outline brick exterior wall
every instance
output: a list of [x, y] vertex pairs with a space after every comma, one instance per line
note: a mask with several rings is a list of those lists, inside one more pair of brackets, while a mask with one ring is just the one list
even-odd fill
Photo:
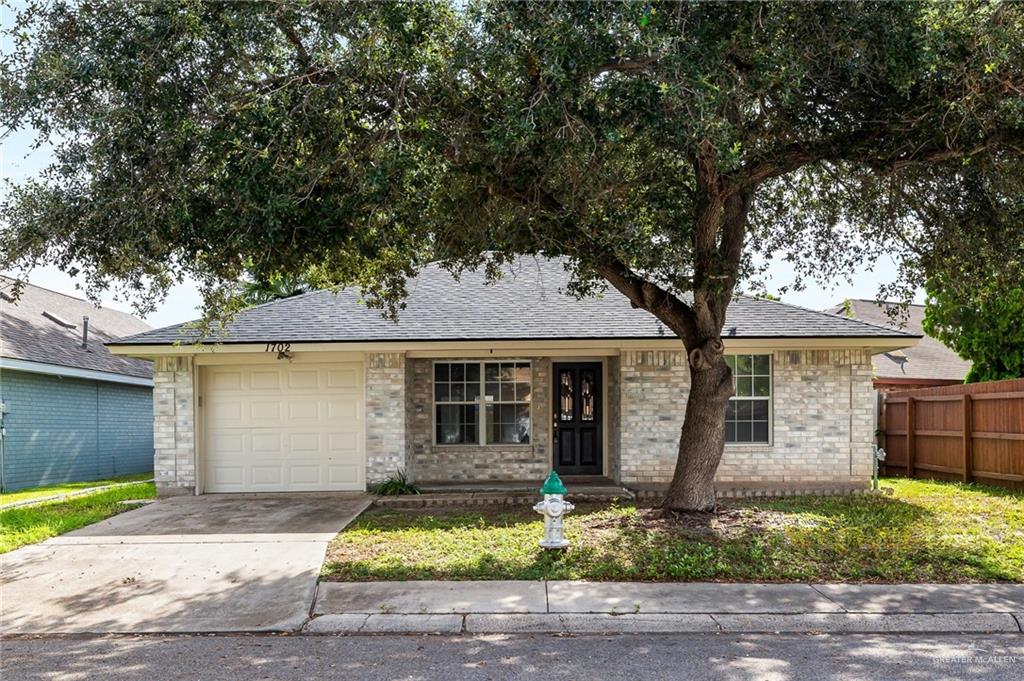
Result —
[[367, 459], [366, 478], [369, 483], [383, 480], [400, 469], [405, 469], [409, 473], [406, 454], [406, 359], [403, 353], [378, 353], [367, 355], [365, 365], [366, 374], [365, 403], [366, 425], [366, 455]]
[[[874, 445], [872, 366], [868, 352], [856, 350], [779, 351], [773, 352], [773, 445], [727, 446], [716, 478], [722, 487], [756, 483], [867, 483]], [[373, 353], [366, 356], [366, 435], [367, 481], [381, 480], [402, 467], [416, 481], [537, 481], [550, 470], [551, 358], [532, 358], [532, 435], [530, 445], [486, 446], [438, 446], [433, 443], [432, 359], [408, 359], [401, 353]], [[688, 386], [688, 371], [684, 353], [673, 351], [625, 351], [618, 357], [606, 357], [607, 475], [623, 483], [666, 483], [672, 478]], [[156, 481], [160, 495], [193, 492], [196, 480], [193, 368], [189, 357], [164, 357], [155, 363], [153, 402]]]
[[[550, 451], [548, 443], [550, 426], [551, 360], [547, 358], [531, 359], [532, 391], [531, 445], [483, 446], [455, 445], [441, 446], [434, 444], [433, 423], [433, 361], [429, 359], [409, 359], [407, 405], [406, 417], [409, 469], [414, 479], [421, 482], [460, 481], [534, 481], [543, 479], [550, 469]], [[454, 359], [450, 361], [474, 361]]]
[[194, 493], [196, 484], [195, 409], [194, 398], [193, 365], [190, 357], [158, 357], [155, 362], [153, 400], [154, 428], [154, 473], [158, 494], [162, 496]]
[[2, 369], [0, 373], [0, 400], [6, 404], [3, 471], [5, 490], [14, 490], [43, 485], [100, 479], [118, 475], [151, 471], [153, 464], [153, 420], [152, 391], [150, 387]]
[[[777, 351], [773, 353], [773, 445], [727, 445], [716, 479], [724, 487], [753, 483], [866, 483], [871, 473], [871, 459], [874, 447], [872, 368], [870, 354], [859, 350], [836, 350], [828, 351]], [[667, 483], [672, 477], [688, 387], [688, 370], [683, 352], [623, 352], [620, 361], [622, 483]]]

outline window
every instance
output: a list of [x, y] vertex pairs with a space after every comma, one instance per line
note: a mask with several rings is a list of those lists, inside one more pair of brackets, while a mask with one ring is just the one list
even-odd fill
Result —
[[769, 427], [771, 400], [771, 355], [728, 355], [725, 359], [733, 374], [735, 393], [731, 399], [727, 408], [725, 425], [726, 429], [725, 439], [726, 443], [743, 444], [769, 444]]
[[[437, 444], [530, 444], [531, 371], [530, 362], [439, 362], [434, 364], [435, 427]], [[481, 404], [484, 408], [481, 420]]]

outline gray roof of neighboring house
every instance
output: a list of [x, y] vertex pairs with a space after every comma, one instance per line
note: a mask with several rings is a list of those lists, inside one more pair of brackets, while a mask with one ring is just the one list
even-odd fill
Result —
[[[459, 282], [437, 265], [428, 266], [408, 282], [408, 298], [397, 323], [384, 319], [379, 310], [366, 308], [356, 290], [316, 291], [251, 308], [238, 314], [226, 327], [226, 334], [209, 340], [230, 343], [484, 340], [655, 339], [673, 335], [650, 313], [632, 307], [628, 299], [612, 288], [599, 297], [577, 299], [563, 292], [570, 278], [561, 260], [525, 257], [510, 265], [501, 279], [488, 286], [481, 271], [465, 272]], [[748, 338], [872, 337], [913, 338], [911, 334], [785, 304], [743, 296], [730, 305], [723, 335]], [[117, 344], [165, 344], [196, 339], [183, 324], [122, 338]]]
[[[10, 301], [13, 280], [7, 277], [0, 277], [0, 357], [146, 378], [152, 378], [152, 362], [112, 355], [104, 344], [117, 338], [146, 331], [151, 328], [144, 322], [128, 314], [106, 308], [97, 308], [87, 301], [29, 284], [25, 285], [17, 302]], [[81, 347], [83, 316], [89, 316], [88, 348]], [[72, 329], [66, 328], [44, 315], [44, 311], [76, 327]]]
[[[933, 337], [924, 335], [923, 327], [924, 305], [908, 305], [906, 316], [898, 312], [894, 322], [887, 314], [886, 309], [900, 304], [897, 303], [879, 303], [873, 300], [858, 300], [849, 300], [852, 318], [865, 322], [897, 328], [923, 337], [917, 345], [908, 349], [874, 355], [875, 376], [879, 378], [915, 379], [963, 381], [971, 366], [970, 362], [961, 358], [952, 350]], [[829, 313], [845, 314], [846, 303], [830, 308]]]

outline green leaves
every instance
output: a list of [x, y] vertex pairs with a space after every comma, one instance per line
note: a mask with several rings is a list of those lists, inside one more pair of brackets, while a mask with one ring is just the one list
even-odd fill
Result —
[[[212, 314], [242, 278], [266, 282], [316, 269], [320, 284], [363, 286], [369, 299], [395, 313], [401, 305], [403, 279], [427, 259], [442, 258], [456, 268], [538, 251], [573, 258], [579, 293], [602, 286], [597, 267], [613, 259], [676, 291], [718, 283], [726, 297], [757, 262], [785, 256], [811, 277], [844, 274], [891, 253], [903, 266], [905, 287], [921, 282], [925, 268], [943, 268], [930, 246], [976, 235], [955, 222], [965, 214], [963, 168], [991, 177], [1011, 177], [1024, 135], [1024, 10], [1013, 4], [583, 3], [167, 3], [40, 4], [20, 10], [11, 32], [13, 49], [0, 58], [0, 125], [33, 127], [55, 145], [55, 161], [41, 177], [7, 191], [0, 268], [25, 268], [41, 262], [81, 267], [94, 288], [119, 283], [148, 305], [184, 274], [201, 281]], [[725, 198], [749, 193], [749, 208], [731, 217], [745, 252], [727, 252]], [[714, 254], [696, 254], [698, 224], [710, 225]], [[703, 149], [711, 163], [697, 164]]]

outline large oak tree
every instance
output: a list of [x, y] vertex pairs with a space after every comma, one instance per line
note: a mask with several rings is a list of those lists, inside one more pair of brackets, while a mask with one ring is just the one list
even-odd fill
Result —
[[405, 278], [428, 260], [441, 259], [454, 270], [486, 263], [493, 273], [517, 253], [568, 256], [577, 295], [610, 285], [676, 333], [689, 358], [690, 384], [676, 473], [665, 503], [676, 509], [714, 509], [713, 477], [722, 452], [724, 409], [732, 390], [721, 337], [727, 308], [741, 282], [752, 283], [769, 258], [786, 258], [803, 274], [832, 276], [894, 253], [904, 267], [899, 286], [916, 286], [925, 270], [953, 263], [984, 227], [962, 222], [974, 200], [964, 174], [1024, 178], [1024, 6], [1011, 3], [572, 3], [91, 2], [35, 2], [19, 14], [0, 68], [0, 116], [5, 127], [31, 126], [54, 146], [53, 166], [8, 194], [0, 267], [25, 269], [44, 261], [82, 270], [93, 289], [120, 284], [146, 305], [184, 274], [201, 281], [211, 310], [223, 310], [240, 277], [266, 281], [297, 274], [318, 285], [360, 285], [370, 300], [399, 316]]

